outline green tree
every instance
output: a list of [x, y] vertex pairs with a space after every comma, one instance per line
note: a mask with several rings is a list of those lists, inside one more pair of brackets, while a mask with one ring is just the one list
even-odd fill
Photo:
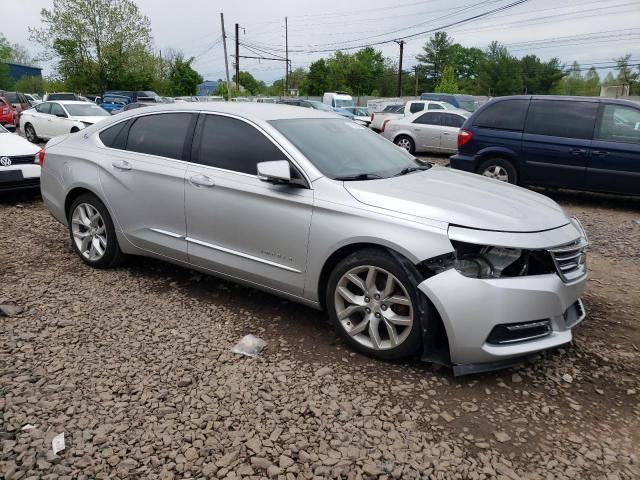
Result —
[[452, 59], [452, 55], [453, 39], [445, 32], [436, 32], [423, 47], [424, 53], [416, 56], [418, 62], [427, 79], [433, 86], [437, 85], [439, 81], [445, 66], [453, 64]]
[[565, 75], [562, 70], [559, 58], [553, 58], [547, 62], [542, 62], [536, 55], [528, 55], [520, 58], [520, 65], [524, 90], [525, 94], [549, 94], [558, 83]]
[[637, 72], [632, 69], [629, 64], [632, 55], [630, 54], [625, 55], [625, 56], [615, 59], [616, 63], [617, 77], [619, 84], [624, 85], [628, 85], [630, 88], [630, 94], [634, 93], [633, 91], [637, 86], [638, 81], [640, 77], [640, 68]]
[[24, 76], [16, 81], [15, 87], [17, 91], [42, 94], [46, 91], [44, 79], [42, 77], [30, 76]]
[[484, 60], [485, 56], [484, 52], [480, 49], [474, 47], [468, 48], [456, 43], [451, 46], [450, 57], [451, 61], [450, 65], [454, 66], [455, 70], [456, 79], [460, 87], [460, 90], [466, 93], [474, 93], [477, 88], [477, 77], [480, 63]]
[[289, 76], [289, 84], [290, 88], [295, 89], [302, 91], [307, 81], [307, 73], [304, 68], [299, 67], [292, 71]]
[[[226, 81], [221, 81], [218, 85], [212, 95], [219, 96], [223, 96], [227, 100], [229, 100], [227, 86]], [[246, 90], [240, 90], [235, 87], [235, 83], [231, 81], [231, 98], [238, 97], [249, 96], [249, 92]]]
[[69, 86], [79, 91], [98, 92], [113, 88], [127, 88], [134, 89], [148, 87], [153, 80], [156, 66], [155, 58], [151, 53], [151, 30], [149, 21], [139, 10], [136, 4], [131, 0], [53, 0], [53, 8], [41, 10], [42, 28], [30, 28], [31, 38], [45, 48], [49, 57], [57, 59], [57, 71]]
[[497, 96], [517, 94], [523, 92], [523, 85], [519, 60], [509, 54], [508, 50], [503, 45], [496, 41], [491, 42], [485, 53], [485, 58], [480, 62], [477, 82], [478, 88], [478, 93], [490, 96]]
[[12, 48], [10, 44], [1, 32], [0, 35], [0, 89], [6, 89], [8, 90], [13, 88], [14, 83], [9, 73], [9, 67], [3, 62], [7, 62], [11, 58], [12, 52]]
[[329, 90], [329, 70], [325, 60], [322, 58], [310, 64], [308, 76], [307, 77], [307, 81], [304, 86], [304, 94], [311, 95], [322, 95], [324, 92]]
[[452, 94], [459, 93], [459, 89], [456, 78], [455, 68], [452, 66], [447, 66], [443, 68], [442, 74], [438, 83], [435, 89], [435, 92], [440, 93], [448, 93]]
[[[265, 91], [266, 89], [264, 82], [256, 80], [249, 72], [244, 71], [240, 71], [239, 80], [239, 84], [245, 89], [252, 95], [257, 95]], [[235, 86], [236, 83], [236, 75], [234, 74], [232, 81]]]
[[170, 83], [170, 94], [174, 96], [195, 95], [197, 91], [197, 85], [203, 82], [203, 77], [190, 66], [195, 59], [192, 57], [186, 60], [181, 55], [175, 56], [175, 58], [171, 66], [169, 77]]

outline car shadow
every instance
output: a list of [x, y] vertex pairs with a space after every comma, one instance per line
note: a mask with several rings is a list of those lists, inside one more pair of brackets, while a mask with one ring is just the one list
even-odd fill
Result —
[[538, 187], [527, 187], [532, 190], [547, 196], [558, 202], [569, 205], [612, 209], [619, 210], [635, 210], [640, 211], [640, 196], [627, 196], [592, 192], [588, 192]]
[[0, 191], [0, 204], [9, 205], [15, 205], [25, 203], [31, 203], [41, 201], [42, 199], [40, 192], [40, 189], [36, 187], [30, 189], [14, 191], [8, 191], [6, 192]]

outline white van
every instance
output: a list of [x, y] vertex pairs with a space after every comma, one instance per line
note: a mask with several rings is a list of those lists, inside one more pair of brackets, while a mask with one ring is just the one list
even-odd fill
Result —
[[323, 103], [332, 107], [333, 108], [351, 107], [355, 107], [355, 103], [351, 95], [350, 95], [345, 92], [328, 92], [323, 94]]

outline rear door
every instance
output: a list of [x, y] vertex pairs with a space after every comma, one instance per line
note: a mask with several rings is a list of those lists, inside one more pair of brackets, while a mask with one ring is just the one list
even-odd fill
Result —
[[592, 145], [592, 149], [587, 170], [588, 189], [630, 194], [640, 194], [640, 109], [625, 105], [615, 104], [602, 104], [597, 127]]
[[24, 129], [24, 124], [28, 122], [32, 125], [38, 135], [43, 134], [44, 136], [43, 127], [49, 118], [51, 106], [51, 102], [45, 102], [38, 105], [33, 109], [23, 118], [21, 127]]
[[457, 151], [457, 139], [459, 130], [462, 126], [465, 120], [465, 118], [458, 114], [446, 112], [441, 112], [441, 119], [442, 121], [440, 147], [443, 151], [454, 153]]
[[430, 150], [439, 151], [441, 148], [441, 133], [442, 113], [438, 112], [427, 112], [415, 119], [412, 124], [411, 127], [416, 143], [416, 149], [419, 151]]
[[555, 99], [534, 99], [531, 102], [527, 116], [522, 141], [522, 157], [524, 161], [524, 181], [538, 185], [585, 189], [587, 177], [586, 173], [588, 160], [591, 150], [591, 144], [599, 105], [598, 101]]

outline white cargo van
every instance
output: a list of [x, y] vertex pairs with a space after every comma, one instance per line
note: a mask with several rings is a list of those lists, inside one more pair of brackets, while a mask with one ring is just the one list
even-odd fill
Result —
[[332, 107], [332, 108], [355, 107], [355, 103], [353, 99], [350, 95], [345, 92], [326, 92], [323, 96], [323, 103]]

